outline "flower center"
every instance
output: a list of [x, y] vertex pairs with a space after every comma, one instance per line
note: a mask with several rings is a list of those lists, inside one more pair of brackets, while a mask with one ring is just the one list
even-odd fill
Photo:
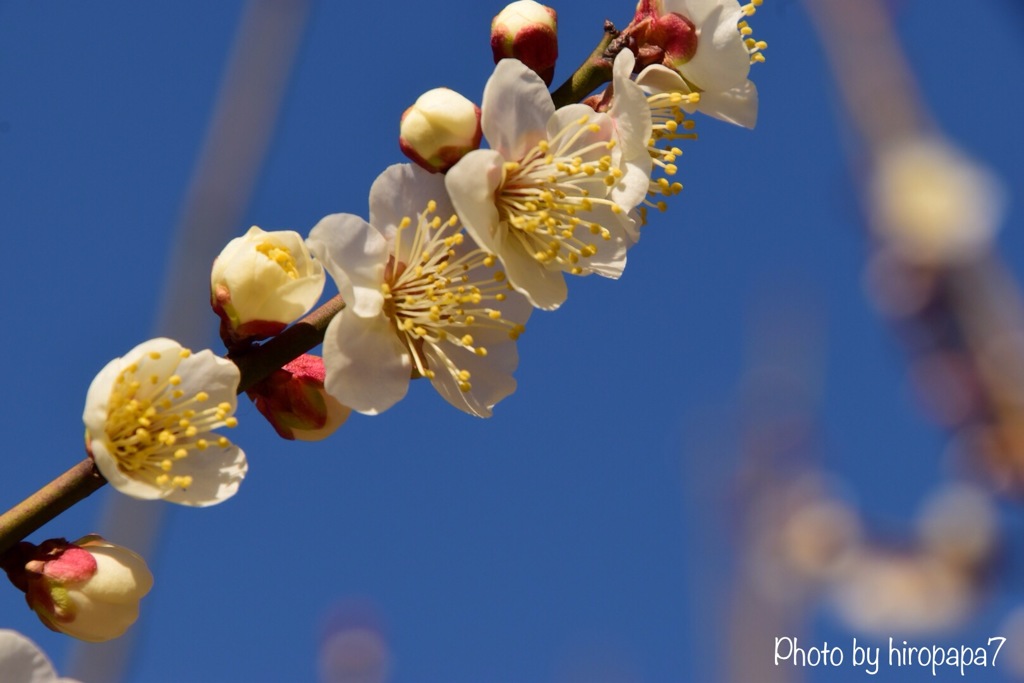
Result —
[[623, 176], [623, 171], [614, 164], [612, 154], [615, 143], [598, 123], [592, 123], [589, 116], [582, 116], [565, 127], [549, 140], [541, 140], [519, 161], [505, 162], [504, 180], [498, 191], [497, 206], [500, 218], [508, 224], [512, 234], [539, 263], [559, 265], [577, 275], [585, 271], [580, 262], [597, 253], [596, 239], [610, 240], [610, 231], [598, 222], [584, 219], [587, 213], [598, 211], [622, 214], [624, 209], [606, 196]]
[[152, 352], [125, 368], [118, 377], [111, 392], [106, 431], [113, 456], [122, 470], [131, 473], [134, 478], [143, 477], [164, 488], [187, 488], [193, 482], [190, 475], [173, 476], [174, 463], [187, 457], [191, 452], [204, 450], [212, 443], [222, 447], [230, 446], [228, 438], [209, 433], [219, 427], [235, 427], [238, 419], [229, 416], [231, 405], [225, 402], [214, 406], [203, 406], [210, 398], [203, 390], [187, 397], [179, 387], [182, 377], [173, 373], [180, 362], [192, 353], [184, 348], [175, 361], [169, 364], [159, 352]]
[[[436, 203], [431, 201], [424, 212], [418, 215], [415, 224], [410, 217], [403, 218], [398, 227], [393, 254], [407, 253], [407, 262], [392, 260], [386, 269], [384, 283], [380, 286], [385, 297], [384, 309], [411, 354], [416, 372], [421, 376], [433, 379], [436, 371], [446, 370], [456, 377], [463, 392], [471, 390], [470, 373], [458, 367], [443, 350], [443, 343], [464, 348], [480, 356], [487, 356], [487, 348], [476, 341], [473, 333], [486, 328], [502, 329], [514, 340], [524, 331], [524, 327], [503, 318], [500, 307], [510, 289], [503, 271], [493, 269], [497, 258], [478, 248], [467, 251], [462, 246], [465, 239], [455, 215], [444, 221], [436, 214]], [[446, 368], [430, 368], [424, 350], [425, 345], [433, 346]], [[412, 239], [408, 250], [403, 249], [403, 241]]]
[[292, 255], [288, 249], [280, 246], [266, 239], [256, 247], [257, 251], [279, 266], [289, 279], [298, 279], [299, 273]]

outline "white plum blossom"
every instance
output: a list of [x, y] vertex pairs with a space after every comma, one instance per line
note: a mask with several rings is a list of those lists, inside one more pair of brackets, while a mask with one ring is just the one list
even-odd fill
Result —
[[326, 391], [359, 413], [378, 414], [405, 397], [412, 376], [425, 376], [448, 402], [469, 414], [489, 417], [493, 406], [516, 389], [512, 374], [519, 362], [515, 344], [532, 309], [526, 301], [508, 286], [504, 272], [495, 268], [495, 256], [477, 247], [462, 233], [445, 192], [443, 179], [410, 164], [391, 166], [377, 178], [370, 191], [370, 222], [349, 214], [333, 214], [322, 219], [309, 234], [308, 244], [336, 283], [346, 306], [329, 324], [323, 341]]
[[660, 64], [653, 64], [643, 69], [636, 81], [651, 95], [676, 93], [686, 96], [674, 103], [689, 114], [695, 111], [744, 127], [753, 128], [757, 121], [758, 97], [756, 87], [748, 78], [751, 62], [764, 60], [762, 52], [768, 45], [750, 37], [752, 30], [744, 19], [754, 13], [761, 0], [742, 5], [736, 0], [640, 0], [635, 22], [647, 21], [651, 25], [644, 30], [645, 38], [665, 49], [664, 61]]
[[322, 265], [311, 258], [301, 236], [293, 231], [265, 231], [254, 225], [244, 236], [231, 240], [215, 260], [211, 272], [211, 304], [236, 338], [261, 338], [275, 334], [310, 310], [320, 298], [325, 281]]
[[626, 249], [635, 241], [636, 227], [629, 213], [644, 199], [650, 179], [634, 155], [638, 145], [645, 144], [650, 134], [643, 103], [624, 97], [615, 118], [579, 103], [556, 109], [543, 82], [534, 72], [515, 59], [499, 61], [484, 90], [481, 127], [491, 148], [468, 153], [446, 176], [446, 188], [466, 230], [481, 247], [501, 258], [511, 285], [526, 296], [534, 306], [549, 310], [557, 308], [568, 295], [563, 273], [578, 275], [595, 273], [612, 278], [620, 277], [626, 262]]
[[194, 354], [171, 339], [159, 338], [145, 342], [107, 364], [91, 383], [83, 415], [87, 448], [103, 476], [120, 492], [141, 499], [159, 499], [190, 506], [209, 506], [234, 496], [248, 468], [243, 451], [213, 429], [236, 426], [236, 395], [240, 374], [236, 365], [206, 350]]
[[635, 81], [649, 96], [649, 105], [656, 115], [661, 114], [676, 119], [679, 111], [691, 114], [697, 111], [717, 119], [747, 128], [755, 128], [758, 111], [758, 92], [752, 81], [746, 80], [741, 84], [725, 90], [694, 91], [678, 72], [658, 64], [645, 67]]

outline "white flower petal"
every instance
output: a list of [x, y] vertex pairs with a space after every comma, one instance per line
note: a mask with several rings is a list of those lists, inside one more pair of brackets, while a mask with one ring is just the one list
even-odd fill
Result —
[[612, 279], [619, 279], [626, 265], [626, 254], [628, 246], [635, 242], [626, 231], [626, 225], [632, 225], [632, 220], [625, 214], [614, 214], [608, 207], [599, 206], [594, 208], [592, 218], [608, 229], [611, 234], [610, 239], [596, 239], [591, 242], [597, 249], [596, 253], [580, 264], [585, 266], [585, 272], [593, 272]]
[[373, 415], [384, 411], [402, 399], [407, 392], [411, 373], [411, 362], [408, 352], [395, 333], [390, 321], [383, 315], [366, 318], [349, 314], [347, 310], [343, 310], [329, 324], [323, 343], [323, 357], [326, 370], [325, 389], [340, 402], [358, 412]]
[[503, 179], [502, 165], [504, 160], [499, 153], [493, 150], [478, 150], [468, 154], [453, 167], [445, 177], [445, 185], [461, 221], [467, 232], [480, 247], [493, 253], [499, 250], [502, 232], [495, 200], [495, 193]]
[[96, 561], [97, 567], [95, 574], [79, 587], [93, 599], [111, 603], [136, 601], [147, 594], [153, 585], [153, 577], [144, 560], [135, 553], [122, 547], [107, 543], [92, 542], [83, 546]]
[[[737, 24], [743, 16], [738, 4], [731, 0], [717, 0], [716, 4], [702, 21], [694, 20], [698, 33], [697, 50], [690, 61], [677, 66], [683, 76], [703, 90], [716, 91], [727, 90], [746, 81], [750, 68], [750, 54], [739, 31]], [[699, 4], [703, 6], [708, 3], [688, 0], [688, 4]]]
[[311, 231], [307, 243], [317, 259], [321, 261], [335, 282], [346, 305], [347, 310], [364, 317], [377, 316], [384, 302], [380, 288], [388, 258], [388, 244], [384, 236], [373, 226], [356, 216], [349, 214], [332, 214], [321, 219]]
[[[436, 202], [438, 215], [445, 219], [454, 213], [445, 188], [445, 179], [443, 175], [431, 173], [417, 166], [410, 164], [396, 164], [389, 167], [375, 179], [370, 191], [370, 222], [390, 240], [402, 218], [408, 217], [415, 222], [417, 215], [423, 212], [429, 201]], [[397, 257], [402, 261], [402, 254]]]
[[45, 654], [29, 639], [16, 631], [0, 628], [0, 670], [3, 674], [3, 683], [57, 683], [62, 680], [66, 683], [78, 683], [69, 679], [59, 679], [52, 664]]
[[701, 93], [700, 101], [697, 106], [697, 110], [705, 114], [724, 121], [750, 129], [755, 128], [758, 112], [758, 95], [756, 87], [752, 81], [747, 81], [726, 91], [708, 91]]
[[523, 247], [518, 241], [510, 237], [499, 253], [510, 284], [521, 293], [536, 307], [546, 310], [555, 310], [567, 299], [567, 288], [563, 273], [558, 270], [550, 270], [537, 262]]
[[163, 498], [169, 502], [195, 507], [204, 507], [220, 503], [235, 495], [247, 471], [247, 461], [243, 451], [232, 443], [224, 447], [212, 444], [204, 450], [191, 453], [188, 457], [175, 463], [174, 474], [193, 477], [192, 484], [187, 489], [175, 488], [169, 489]]
[[717, 10], [724, 11], [728, 14], [741, 13], [741, 6], [737, 0], [664, 0], [664, 13], [677, 13], [689, 19], [698, 26], [704, 23]]
[[689, 93], [691, 89], [677, 72], [662, 65], [657, 64], [646, 67], [637, 77], [636, 84], [649, 94], [673, 92]]
[[165, 492], [149, 480], [140, 480], [121, 470], [116, 460], [104, 440], [94, 438], [91, 442], [89, 447], [95, 463], [100, 472], [109, 483], [118, 491], [126, 495], [143, 500], [157, 500], [165, 498]]
[[68, 590], [68, 599], [75, 604], [77, 612], [74, 620], [60, 624], [60, 630], [70, 636], [88, 642], [104, 642], [121, 636], [134, 624], [139, 614], [139, 600], [123, 603], [96, 602], [79, 590]]
[[[478, 417], [491, 417], [493, 405], [515, 392], [516, 382], [512, 375], [518, 363], [517, 346], [506, 339], [506, 343], [488, 346], [487, 357], [480, 357], [468, 350], [449, 344], [444, 346], [443, 350], [433, 345], [427, 345], [424, 350], [429, 365], [436, 375], [431, 381], [436, 390], [453, 406]], [[470, 372], [471, 389], [463, 392], [459, 386], [459, 379], [446, 369], [445, 354], [457, 368]]]
[[[595, 161], [611, 153], [605, 144], [615, 135], [615, 126], [610, 116], [604, 113], [598, 113], [585, 104], [570, 104], [555, 111], [548, 121], [546, 127], [546, 135], [549, 140], [555, 139], [561, 131], [569, 127], [573, 132], [571, 145], [560, 144], [558, 149], [566, 154], [579, 151], [579, 155], [586, 161]], [[576, 131], [580, 128], [578, 122], [585, 119], [587, 126], [596, 125], [598, 130], [594, 131], [584, 127], [577, 137]]]
[[610, 198], [627, 212], [640, 204], [646, 198], [650, 183], [650, 175], [652, 164], [650, 155], [645, 151], [644, 157], [623, 164], [624, 175], [611, 189]]
[[234, 363], [213, 353], [208, 349], [193, 353], [186, 358], [181, 359], [176, 371], [182, 380], [178, 388], [189, 396], [205, 391], [209, 396], [209, 404], [228, 403], [231, 407], [229, 413], [234, 413], [237, 406], [237, 394], [240, 377], [240, 371]]
[[635, 58], [630, 50], [622, 50], [616, 58], [613, 67], [614, 97], [608, 113], [616, 125], [616, 134], [623, 160], [642, 169], [646, 166], [649, 175], [651, 161], [647, 148], [648, 141], [651, 136], [652, 124], [651, 112], [644, 92], [638, 84], [630, 79], [635, 63]]
[[533, 71], [515, 59], [505, 59], [498, 63], [484, 90], [481, 123], [483, 132], [491, 148], [498, 151], [505, 159], [518, 159], [543, 138], [546, 124], [555, 108], [550, 95], [542, 79]]

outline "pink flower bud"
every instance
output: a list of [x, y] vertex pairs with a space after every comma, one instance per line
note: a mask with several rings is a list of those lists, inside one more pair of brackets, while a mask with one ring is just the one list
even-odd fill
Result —
[[444, 173], [469, 152], [478, 148], [481, 141], [480, 108], [460, 94], [447, 88], [435, 88], [421, 95], [414, 104], [405, 111], [401, 117], [399, 145], [403, 153], [421, 167], [433, 173]]
[[491, 45], [495, 63], [504, 58], [514, 58], [519, 60], [539, 75], [544, 81], [546, 85], [550, 85], [553, 78], [555, 64], [558, 56], [557, 17], [556, 11], [533, 0], [519, 0], [508, 5], [492, 20], [491, 31]]
[[109, 543], [97, 535], [90, 535], [71, 543], [63, 539], [51, 539], [37, 546], [24, 541], [5, 557], [4, 567], [13, 584], [25, 593], [28, 605], [48, 628], [88, 642], [101, 642], [121, 636], [137, 619], [140, 599], [151, 590], [153, 578], [143, 559], [128, 549]]
[[641, 0], [637, 7], [636, 14], [632, 23], [624, 32], [631, 34], [636, 42], [635, 51], [638, 56], [638, 69], [658, 63], [670, 68], [677, 68], [692, 60], [697, 51], [698, 43], [698, 35], [694, 22], [689, 18], [677, 12], [665, 12], [660, 1]]
[[211, 305], [222, 321], [221, 335], [230, 348], [241, 340], [257, 340], [275, 335], [312, 308], [320, 297], [325, 281], [322, 265], [311, 257], [301, 236], [293, 231], [264, 231], [254, 225], [244, 236], [231, 240], [214, 262], [211, 274]]
[[329, 436], [346, 421], [351, 411], [325, 392], [324, 387], [325, 370], [322, 358], [306, 354], [296, 359], [270, 375], [247, 392], [257, 408], [267, 419], [282, 438], [309, 441], [321, 440]]

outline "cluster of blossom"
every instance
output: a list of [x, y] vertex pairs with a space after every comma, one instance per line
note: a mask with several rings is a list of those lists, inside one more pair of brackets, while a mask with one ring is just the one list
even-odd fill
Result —
[[[211, 300], [230, 359], [206, 350], [194, 354], [169, 338], [147, 341], [106, 365], [89, 388], [84, 414], [88, 452], [107, 481], [126, 495], [201, 507], [221, 502], [235, 494], [248, 468], [244, 452], [216, 430], [234, 427], [240, 362], [317, 305], [329, 274], [344, 305], [324, 331], [322, 357], [302, 354], [245, 391], [284, 439], [322, 439], [338, 428], [352, 411], [375, 416], [404, 398], [412, 378], [427, 378], [446, 401], [464, 412], [483, 418], [516, 389], [517, 342], [533, 309], [556, 310], [568, 296], [566, 276], [620, 277], [650, 209], [666, 210], [666, 200], [683, 189], [675, 180], [678, 139], [694, 139], [692, 114], [699, 112], [746, 127], [754, 127], [758, 94], [747, 73], [767, 45], [753, 39], [746, 20], [761, 0], [742, 6], [735, 0], [641, 0], [631, 23], [621, 33], [607, 28], [604, 42], [575, 75], [611, 86], [599, 94], [573, 91], [570, 98], [548, 90], [558, 52], [555, 11], [531, 0], [518, 0], [494, 17], [491, 42], [496, 63], [479, 105], [444, 87], [422, 95], [400, 118], [400, 148], [415, 163], [390, 166], [374, 181], [369, 193], [369, 221], [345, 212], [324, 217], [305, 238], [293, 231], [265, 232], [256, 226], [226, 246], [211, 268]], [[117, 637], [131, 624], [153, 579], [138, 556], [92, 537], [77, 542], [49, 541], [37, 547], [24, 542], [3, 565], [47, 626], [90, 641]]]

